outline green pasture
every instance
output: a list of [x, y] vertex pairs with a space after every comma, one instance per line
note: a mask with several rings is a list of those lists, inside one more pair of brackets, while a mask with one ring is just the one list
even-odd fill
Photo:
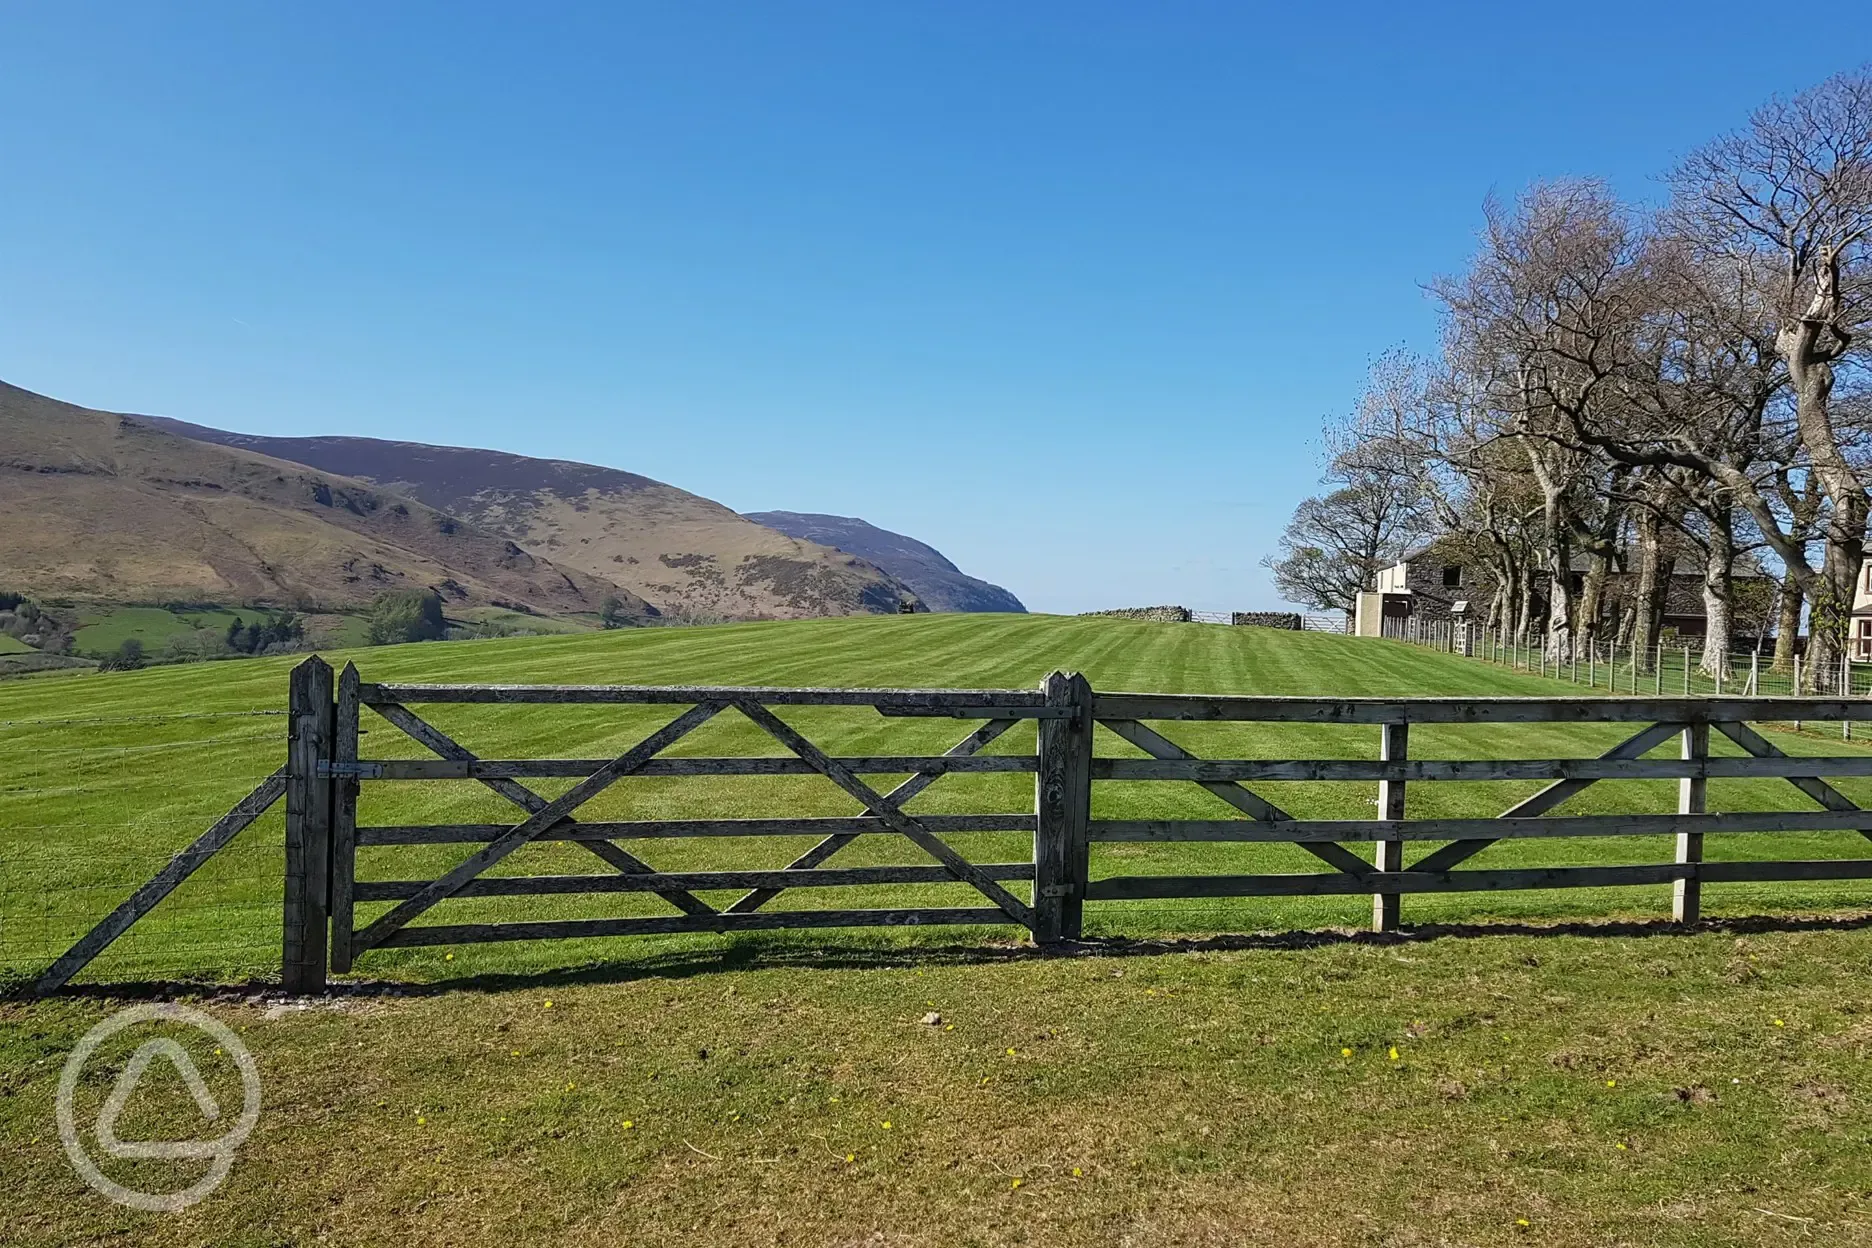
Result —
[[163, 647], [174, 638], [188, 636], [205, 627], [224, 632], [236, 617], [251, 620], [265, 612], [249, 612], [244, 616], [238, 611], [216, 608], [185, 610], [143, 606], [119, 606], [86, 610], [79, 613], [80, 626], [73, 634], [77, 652], [94, 658], [114, 654], [126, 640], [139, 640], [150, 655], [159, 655]]
[[[418, 645], [328, 654], [336, 665], [354, 658], [367, 680], [597, 683], [1033, 687], [1054, 668], [1082, 670], [1100, 690], [1355, 695], [1576, 693], [1572, 686], [1391, 642], [1257, 629], [1061, 617], [911, 616], [660, 629]], [[0, 965], [17, 978], [44, 964], [283, 760], [285, 678], [296, 657], [0, 683]], [[281, 827], [277, 810], [244, 834], [92, 968], [94, 977], [239, 976], [276, 969]], [[671, 708], [435, 706], [417, 709], [483, 757], [611, 757], [672, 716]], [[586, 809], [595, 819], [859, 813], [855, 802], [819, 777], [624, 780]], [[1088, 907], [1088, 934], [1142, 936], [1362, 925], [1370, 913], [1366, 897], [1103, 903]], [[359, 975], [425, 979], [526, 971], [744, 941], [780, 945], [824, 939], [813, 934], [692, 937], [375, 952], [360, 961]], [[1638, 888], [1406, 897], [1406, 923], [1667, 915], [1668, 888]], [[1172, 724], [1164, 732], [1204, 757], [1371, 757], [1378, 742], [1374, 726]], [[1417, 728], [1411, 750], [1419, 757], [1590, 757], [1634, 730], [1624, 725]], [[1292, 845], [1095, 845], [1093, 875], [1316, 870], [1316, 861]], [[888, 719], [853, 708], [796, 708], [787, 720], [836, 754], [938, 753], [969, 732], [969, 722]], [[362, 823], [491, 822], [517, 818], [513, 808], [472, 781], [365, 785]], [[1472, 861], [1477, 867], [1669, 861], [1672, 845], [1662, 837], [1503, 842]], [[659, 868], [782, 867], [811, 843], [801, 838], [698, 839], [637, 842], [632, 850]], [[450, 900], [429, 915], [433, 922], [667, 913], [655, 897], [617, 896]], [[1861, 883], [1707, 885], [1709, 914], [1778, 913], [1862, 906]], [[1094, 814], [1104, 817], [1228, 817], [1230, 808], [1190, 783], [1098, 783]], [[955, 775], [929, 788], [910, 808], [931, 813], [1030, 811], [1033, 780], [1023, 775]], [[1859, 857], [1865, 843], [1854, 834], [1764, 834], [1710, 838], [1710, 859]], [[1494, 815], [1540, 784], [1413, 784], [1409, 814]], [[789, 892], [775, 906], [978, 905], [962, 885]], [[1374, 784], [1258, 785], [1269, 798], [1301, 817], [1357, 818], [1373, 813]], [[730, 710], [676, 745], [675, 755], [783, 754], [782, 747]], [[1585, 813], [1674, 810], [1675, 782], [1601, 782], [1562, 809]], [[460, 846], [365, 849], [361, 879], [430, 878], [467, 852]], [[1808, 801], [1782, 781], [1711, 781], [1711, 810], [1807, 809]], [[608, 869], [579, 847], [544, 843], [513, 854], [497, 871], [522, 875]], [[1024, 833], [955, 836], [952, 843], [978, 863], [1027, 862], [1032, 850]], [[831, 865], [922, 861], [919, 851], [892, 836], [869, 836], [844, 850]], [[366, 757], [425, 757], [425, 751], [367, 713]], [[1776, 736], [1791, 753], [1847, 749], [1820, 737]], [[885, 944], [953, 940], [941, 931], [857, 936]], [[1033, 729], [1010, 731], [991, 751], [1031, 752]], [[1135, 757], [1135, 749], [1101, 731], [1100, 752]], [[1841, 781], [1846, 792], [1872, 799], [1872, 783]], [[1013, 937], [1013, 929], [984, 929], [964, 939]], [[538, 782], [549, 795], [571, 783]]]

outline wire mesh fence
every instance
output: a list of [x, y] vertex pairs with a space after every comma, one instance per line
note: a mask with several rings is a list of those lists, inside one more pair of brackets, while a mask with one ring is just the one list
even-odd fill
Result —
[[[1872, 697], [1872, 663], [1855, 661], [1849, 653], [1835, 662], [1815, 663], [1798, 653], [1778, 662], [1772, 646], [1711, 653], [1700, 640], [1664, 640], [1645, 646], [1597, 640], [1575, 642], [1563, 649], [1543, 635], [1519, 636], [1470, 622], [1393, 616], [1385, 621], [1383, 636], [1562, 681], [1603, 693], [1660, 696], [1809, 696]], [[1851, 737], [1851, 723], [1841, 722], [1841, 735]]]

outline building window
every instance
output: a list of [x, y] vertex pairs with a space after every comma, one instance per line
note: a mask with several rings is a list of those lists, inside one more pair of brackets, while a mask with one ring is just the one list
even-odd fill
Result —
[[1442, 573], [1442, 583], [1445, 588], [1459, 588], [1462, 584], [1462, 568], [1458, 565], [1443, 566]]

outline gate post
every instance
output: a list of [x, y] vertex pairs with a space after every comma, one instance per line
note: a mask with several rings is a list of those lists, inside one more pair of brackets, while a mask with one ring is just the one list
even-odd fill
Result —
[[[1372, 930], [1376, 932], [1396, 931], [1400, 926], [1400, 894], [1393, 892], [1373, 893], [1373, 911]], [[1405, 781], [1379, 781], [1378, 819], [1390, 821], [1402, 821], [1405, 808]], [[1382, 723], [1380, 757], [1384, 761], [1402, 761], [1408, 757], [1408, 722]], [[1375, 842], [1374, 869], [1381, 872], [1402, 871], [1404, 842], [1400, 839], [1379, 839]]]
[[[330, 970], [339, 973], [351, 971], [355, 955], [353, 915], [357, 812], [360, 781], [354, 773], [333, 776], [329, 787], [332, 802], [329, 886], [330, 946]], [[360, 677], [354, 663], [348, 663], [339, 676], [334, 736], [330, 754], [340, 769], [359, 760]]]
[[[1673, 881], [1673, 921], [1680, 923], [1696, 923], [1701, 917], [1701, 881], [1692, 875]], [[1704, 762], [1709, 757], [1709, 723], [1699, 722], [1685, 726], [1681, 735], [1681, 758], [1686, 761]], [[1700, 814], [1706, 811], [1707, 779], [1701, 776], [1680, 778], [1679, 814]], [[1704, 838], [1702, 833], [1682, 832], [1676, 836], [1676, 863], [1697, 864], [1703, 860]]]
[[1041, 944], [1081, 938], [1083, 927], [1083, 907], [1088, 875], [1088, 845], [1093, 727], [1091, 687], [1082, 674], [1055, 671], [1040, 683], [1047, 708], [1069, 707], [1071, 715], [1037, 720], [1037, 768], [1035, 777], [1034, 902], [1034, 939]]
[[333, 675], [329, 665], [315, 655], [292, 669], [289, 690], [289, 723], [282, 963], [282, 981], [286, 991], [297, 994], [322, 992], [326, 986], [327, 920], [329, 897], [332, 801], [330, 777], [320, 775], [320, 763], [330, 763], [334, 724]]

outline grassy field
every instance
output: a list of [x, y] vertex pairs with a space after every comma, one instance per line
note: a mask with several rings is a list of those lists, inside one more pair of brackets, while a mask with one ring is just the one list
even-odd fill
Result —
[[[173, 610], [168, 608], [119, 606], [83, 611], [79, 617], [81, 625], [73, 634], [78, 654], [100, 658], [115, 653], [125, 640], [139, 640], [150, 655], [159, 655], [166, 644], [174, 638], [188, 636], [200, 629], [211, 628], [222, 633], [240, 613], [225, 609]], [[248, 612], [245, 619], [264, 617], [264, 612]]]
[[[624, 973], [484, 980], [432, 995], [359, 995], [303, 1010], [227, 997], [206, 1007], [238, 1032], [262, 1071], [264, 1109], [224, 1188], [179, 1216], [119, 1210], [84, 1188], [60, 1151], [50, 1108], [59, 1069], [81, 1032], [113, 1007], [93, 998], [0, 1007], [0, 1127], [6, 1243], [41, 1248], [93, 1245], [723, 1245], [980, 1246], [1649, 1245], [1655, 1248], [1872, 1243], [1872, 992], [1865, 981], [1872, 931], [1851, 923], [1767, 931], [1456, 935], [1413, 941], [1227, 942], [1111, 948], [1092, 956], [1048, 960], [981, 946], [888, 951], [830, 936], [812, 953], [746, 947], [646, 958]], [[149, 1080], [122, 1121], [125, 1138], [186, 1138], [207, 1133], [178, 1082]], [[201, 1173], [201, 1163], [105, 1162], [112, 1178], [153, 1191], [175, 1190]], [[77, 1121], [90, 1123], [140, 1030], [99, 1054], [79, 1088]], [[225, 1060], [180, 1032], [224, 1107], [240, 1097]]]
[[[1708, 887], [1710, 913], [1775, 915], [1681, 930], [1649, 921], [1668, 911], [1663, 888], [1406, 899], [1407, 938], [1350, 935], [1370, 911], [1364, 898], [1093, 906], [1094, 944], [1073, 957], [1039, 957], [1009, 929], [776, 934], [395, 951], [365, 957], [358, 983], [311, 1009], [211, 988], [188, 990], [253, 1050], [266, 1088], [260, 1124], [221, 1192], [179, 1216], [123, 1211], [86, 1190], [62, 1154], [50, 1108], [61, 1065], [82, 1032], [156, 976], [237, 977], [277, 967], [279, 825], [258, 824], [96, 966], [105, 988], [41, 1003], [0, 1003], [0, 1193], [9, 1245], [681, 1243], [903, 1248], [944, 1245], [1733, 1245], [1872, 1242], [1872, 928], [1856, 885]], [[1552, 682], [1391, 643], [1249, 629], [1072, 619], [921, 616], [609, 633], [374, 649], [355, 656], [367, 679], [1031, 686], [1054, 667], [1081, 669], [1102, 689], [1348, 694], [1553, 692]], [[0, 682], [0, 954], [17, 975], [79, 931], [282, 759], [287, 659]], [[588, 756], [623, 747], [657, 718], [615, 708], [550, 711], [432, 708], [434, 720], [489, 756]], [[811, 779], [630, 782], [605, 814], [851, 812], [854, 803]], [[1206, 756], [1369, 757], [1376, 729], [1176, 725], [1167, 732]], [[1616, 725], [1414, 732], [1413, 753], [1455, 757], [1592, 755], [1622, 734]], [[1095, 851], [1094, 873], [1313, 868], [1291, 847], [1111, 846]], [[853, 753], [940, 750], [969, 727], [826, 711], [788, 712], [815, 740]], [[365, 820], [502, 818], [501, 808], [467, 785], [369, 787]], [[1660, 840], [1498, 845], [1479, 863], [1661, 861]], [[641, 856], [670, 867], [784, 863], [799, 843], [646, 842]], [[174, 1079], [132, 1098], [124, 1138], [202, 1135], [196, 1107]], [[917, 802], [925, 810], [1024, 809], [1031, 779], [950, 776]], [[1193, 785], [1100, 784], [1099, 813], [1224, 813]], [[1415, 786], [1411, 810], [1494, 813], [1535, 784]], [[1712, 842], [1711, 857], [1857, 855], [1857, 837], [1757, 837]], [[1268, 795], [1298, 813], [1369, 814], [1371, 785], [1274, 785]], [[95, 1116], [141, 1031], [103, 1049], [79, 1086], [79, 1121]], [[1669, 809], [1672, 784], [1598, 785], [1568, 809]], [[1712, 808], [1771, 808], [1801, 801], [1785, 784], [1712, 782]], [[200, 1175], [202, 1163], [107, 1162], [117, 1180], [169, 1191]], [[683, 743], [683, 753], [778, 751], [728, 720]], [[388, 849], [365, 861], [372, 879], [436, 870], [451, 853]], [[225, 1058], [180, 1032], [224, 1107], [239, 1097]], [[1023, 837], [955, 838], [978, 862], [1024, 859]], [[531, 847], [513, 870], [589, 870], [563, 847]], [[886, 838], [865, 838], [849, 861], [913, 860]], [[515, 913], [512, 902], [451, 902], [446, 918]], [[419, 756], [378, 723], [364, 753]], [[584, 902], [533, 899], [526, 914], [593, 914]], [[881, 904], [901, 894], [802, 898], [798, 904]], [[1791, 752], [1831, 752], [1835, 742], [1777, 734]], [[939, 886], [915, 900], [967, 900]]]
[[[353, 655], [368, 679], [1031, 687], [1053, 668], [1079, 668], [1101, 689], [1319, 694], [1530, 693], [1572, 687], [1395, 643], [1266, 630], [1039, 617], [924, 616], [648, 630], [369, 649]], [[52, 956], [282, 760], [284, 676], [296, 657], [0, 683], [0, 965], [20, 976]], [[96, 965], [98, 977], [253, 974], [275, 963], [280, 829], [277, 812], [247, 833]], [[433, 720], [487, 757], [600, 756], [620, 751], [669, 716], [653, 708], [484, 708], [430, 707]], [[826, 781], [792, 777], [626, 781], [590, 808], [611, 818], [854, 813], [857, 805]], [[1369, 901], [1355, 897], [1098, 904], [1087, 913], [1091, 933], [1140, 936], [1360, 924]], [[726, 937], [375, 952], [359, 970], [421, 979], [536, 970], [666, 948], [717, 947]], [[1407, 897], [1408, 922], [1655, 916], [1668, 911], [1668, 889], [1654, 888]], [[1170, 734], [1207, 757], [1370, 757], [1376, 748], [1371, 726], [1172, 725]], [[1617, 725], [1420, 728], [1411, 744], [1418, 757], [1529, 757], [1595, 754], [1631, 730]], [[1290, 845], [1097, 845], [1094, 875], [1312, 869], [1314, 860]], [[845, 753], [937, 753], [969, 730], [967, 723], [889, 720], [859, 710], [808, 708], [788, 716], [814, 739]], [[505, 804], [473, 782], [366, 786], [363, 822], [471, 822], [507, 818]], [[1504, 842], [1475, 860], [1481, 865], [1667, 861], [1666, 838]], [[643, 843], [639, 856], [668, 869], [782, 866], [810, 841], [707, 839]], [[1860, 905], [1864, 889], [1853, 883], [1709, 886], [1710, 913], [1772, 913]], [[448, 901], [435, 920], [665, 913], [656, 898], [618, 897]], [[1228, 815], [1228, 807], [1191, 784], [1101, 783], [1094, 792], [1096, 813], [1117, 817]], [[1031, 779], [1018, 775], [950, 776], [920, 797], [912, 809], [951, 812], [1031, 810]], [[1864, 843], [1852, 833], [1711, 838], [1710, 858], [1859, 856]], [[1530, 783], [1414, 785], [1410, 813], [1491, 815], [1540, 785]], [[1296, 814], [1350, 819], [1371, 813], [1372, 784], [1262, 785], [1268, 796]], [[788, 893], [790, 905], [973, 904], [973, 893], [959, 886]], [[1601, 783], [1563, 810], [1673, 810], [1675, 782]], [[445, 869], [462, 851], [446, 846], [366, 850], [361, 878], [419, 878]], [[754, 726], [725, 714], [679, 744], [677, 754], [780, 753]], [[1807, 800], [1780, 781], [1710, 783], [1711, 809], [1800, 809]], [[569, 845], [535, 845], [513, 855], [500, 872], [578, 872], [599, 866]], [[1024, 835], [985, 834], [954, 839], [976, 862], [1024, 862], [1032, 853]], [[894, 838], [868, 837], [841, 853], [838, 863], [922, 860]], [[389, 726], [367, 719], [366, 756], [424, 756]], [[1783, 747], [1806, 754], [1841, 748], [1834, 742], [1782, 735]], [[1030, 729], [1009, 733], [994, 749], [1032, 750]], [[1102, 752], [1135, 756], [1132, 747], [1101, 733]], [[948, 937], [891, 933], [885, 943]], [[1842, 787], [1869, 797], [1872, 785], [1847, 781]]]

